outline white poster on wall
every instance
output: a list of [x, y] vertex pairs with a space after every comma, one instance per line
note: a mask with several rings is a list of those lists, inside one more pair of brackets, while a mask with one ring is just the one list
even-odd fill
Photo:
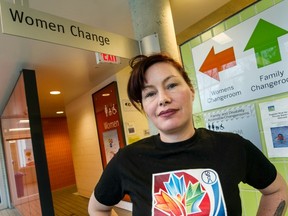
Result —
[[111, 160], [118, 151], [120, 147], [118, 136], [117, 129], [113, 129], [113, 130], [104, 131], [103, 134], [104, 146], [106, 158], [107, 163]]
[[192, 49], [192, 53], [196, 74], [200, 97], [203, 111], [209, 110], [239, 103], [255, 99], [286, 92], [288, 88], [288, 15], [288, 0], [286, 0], [270, 8], [222, 33], [215, 36]]
[[262, 149], [259, 132], [257, 120], [255, 112], [255, 107], [251, 104], [247, 105], [239, 106], [212, 112], [208, 112], [204, 114], [204, 118], [206, 123], [206, 128], [215, 131], [229, 132], [236, 133], [249, 140], [262, 151]]
[[264, 133], [268, 154], [269, 157], [288, 157], [288, 98], [272, 101], [259, 104], [260, 108]]

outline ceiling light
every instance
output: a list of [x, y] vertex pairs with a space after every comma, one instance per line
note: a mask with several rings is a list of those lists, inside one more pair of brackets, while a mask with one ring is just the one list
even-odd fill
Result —
[[30, 130], [30, 128], [10, 128], [9, 130], [10, 132], [15, 131], [23, 131]]
[[50, 91], [50, 94], [53, 95], [58, 95], [62, 93], [59, 91]]
[[110, 94], [108, 93], [103, 93], [102, 96], [105, 97], [110, 96]]
[[23, 119], [19, 120], [19, 123], [29, 123], [29, 120], [27, 119]]
[[56, 114], [63, 114], [65, 112], [63, 111], [57, 111]]

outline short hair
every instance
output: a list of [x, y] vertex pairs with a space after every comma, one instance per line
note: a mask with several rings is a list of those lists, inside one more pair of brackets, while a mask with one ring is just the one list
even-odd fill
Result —
[[179, 73], [183, 78], [187, 84], [191, 89], [194, 92], [193, 86], [190, 79], [181, 64], [168, 55], [163, 53], [157, 53], [159, 54], [155, 54], [148, 56], [144, 55], [140, 55], [136, 56], [130, 60], [129, 64], [132, 69], [129, 80], [128, 81], [127, 89], [128, 97], [134, 107], [141, 112], [143, 112], [142, 97], [142, 90], [144, 89], [146, 80], [145, 75], [148, 68], [157, 63], [167, 63], [173, 66]]

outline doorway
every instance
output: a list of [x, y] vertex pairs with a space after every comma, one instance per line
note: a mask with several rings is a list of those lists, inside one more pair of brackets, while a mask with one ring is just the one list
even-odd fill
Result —
[[17, 209], [23, 216], [50, 216], [54, 214], [47, 164], [41, 121], [39, 105], [36, 82], [35, 71], [29, 70], [23, 70], [21, 73], [17, 82], [1, 116], [1, 124], [6, 167], [9, 186], [11, 205]]

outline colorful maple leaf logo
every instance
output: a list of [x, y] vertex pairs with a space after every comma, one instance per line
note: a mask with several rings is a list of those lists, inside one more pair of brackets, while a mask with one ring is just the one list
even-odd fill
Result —
[[192, 214], [201, 212], [200, 205], [203, 198], [206, 193], [202, 188], [199, 181], [193, 184], [190, 180], [186, 186], [184, 177], [183, 175], [179, 177], [174, 174], [171, 174], [168, 182], [164, 182], [165, 190], [160, 189], [158, 193], [154, 195], [155, 201], [156, 201], [155, 206], [158, 210], [168, 215], [186, 216]]

